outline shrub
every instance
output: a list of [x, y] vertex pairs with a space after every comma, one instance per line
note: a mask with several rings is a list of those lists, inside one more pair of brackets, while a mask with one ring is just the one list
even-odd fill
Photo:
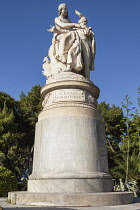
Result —
[[6, 197], [8, 194], [8, 192], [13, 191], [17, 191], [17, 180], [13, 173], [9, 170], [1, 166], [0, 167], [0, 197]]
[[134, 180], [129, 180], [129, 181], [125, 183], [121, 180], [123, 179], [119, 179], [120, 183], [115, 185], [114, 190], [117, 191], [130, 191], [134, 193], [134, 197], [138, 197], [140, 194], [139, 181], [137, 180], [138, 181]]

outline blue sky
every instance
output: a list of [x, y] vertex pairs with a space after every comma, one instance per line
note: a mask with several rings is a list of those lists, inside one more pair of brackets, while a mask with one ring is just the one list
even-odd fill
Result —
[[140, 0], [64, 0], [66, 1], [58, 0], [0, 0], [0, 91], [3, 91], [9, 94], [18, 101], [21, 91], [27, 93], [34, 85], [38, 84], [42, 86], [45, 85], [45, 78], [42, 74], [42, 66], [43, 58], [47, 55], [49, 47], [51, 44], [52, 34], [46, 31], [50, 28], [50, 25], [54, 25], [54, 19], [58, 14], [57, 8], [60, 3], [67, 3], [69, 12], [69, 17], [72, 22], [77, 22], [79, 18], [74, 12], [75, 9], [85, 15], [88, 20], [88, 26], [91, 26], [95, 34], [97, 49], [95, 64], [95, 71], [91, 71], [91, 79], [101, 90], [98, 102], [105, 101], [111, 104], [120, 105], [125, 95], [128, 94], [134, 106], [137, 106], [137, 89], [140, 84]]

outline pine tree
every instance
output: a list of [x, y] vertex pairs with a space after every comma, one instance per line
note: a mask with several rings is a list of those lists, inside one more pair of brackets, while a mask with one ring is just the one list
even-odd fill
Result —
[[0, 116], [0, 150], [2, 157], [2, 163], [5, 167], [9, 169], [17, 175], [18, 173], [17, 168], [16, 170], [15, 165], [13, 161], [11, 160], [15, 158], [15, 150], [17, 147], [17, 145], [18, 139], [20, 135], [17, 131], [17, 126], [18, 126], [15, 122], [15, 117], [12, 109], [8, 109], [5, 101], [3, 109], [1, 109]]

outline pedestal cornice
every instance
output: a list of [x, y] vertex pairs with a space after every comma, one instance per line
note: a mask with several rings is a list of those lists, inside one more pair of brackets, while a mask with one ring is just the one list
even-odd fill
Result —
[[64, 81], [60, 81], [51, 83], [46, 85], [42, 87], [41, 92], [41, 96], [44, 98], [46, 94], [52, 91], [60, 89], [77, 89], [86, 90], [88, 91], [97, 99], [99, 96], [100, 91], [99, 88], [92, 83], [90, 82], [91, 83], [80, 81], [66, 80]]

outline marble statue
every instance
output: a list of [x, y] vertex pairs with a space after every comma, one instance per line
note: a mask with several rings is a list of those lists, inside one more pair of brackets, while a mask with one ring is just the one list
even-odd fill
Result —
[[58, 8], [58, 10], [59, 16], [55, 18], [55, 26], [51, 27], [48, 31], [53, 33], [52, 45], [51, 46], [48, 53], [49, 58], [45, 57], [43, 61], [44, 61], [43, 67], [44, 71], [42, 72], [46, 77], [50, 77], [61, 72], [72, 72], [80, 74], [87, 78], [89, 78], [90, 74], [90, 70], [94, 69], [95, 47], [95, 42], [94, 33], [92, 32], [92, 28], [87, 26], [87, 20], [81, 13], [76, 10], [75, 9], [75, 13], [80, 17], [78, 23], [72, 23], [68, 17], [68, 12], [67, 5], [65, 4], [60, 4]]
[[107, 150], [106, 145], [105, 129], [102, 117], [98, 109], [98, 104], [97, 100], [100, 92], [99, 88], [89, 79], [90, 75], [90, 70], [94, 69], [95, 47], [95, 43], [94, 34], [91, 28], [87, 26], [87, 19], [79, 11], [74, 11], [80, 18], [78, 23], [72, 23], [68, 17], [68, 12], [66, 4], [60, 4], [58, 10], [60, 15], [55, 18], [55, 25], [48, 30], [53, 33], [52, 44], [49, 49], [48, 56], [44, 58], [43, 73], [47, 78], [46, 83], [41, 89], [41, 96], [43, 100], [42, 104], [43, 108], [38, 117], [38, 122], [36, 122], [33, 164], [33, 169], [28, 181], [27, 191], [13, 192], [8, 192], [8, 201], [13, 204], [18, 204], [30, 206], [69, 207], [104, 206], [125, 204], [133, 202], [133, 193], [127, 192], [113, 192], [113, 181], [108, 168]]

